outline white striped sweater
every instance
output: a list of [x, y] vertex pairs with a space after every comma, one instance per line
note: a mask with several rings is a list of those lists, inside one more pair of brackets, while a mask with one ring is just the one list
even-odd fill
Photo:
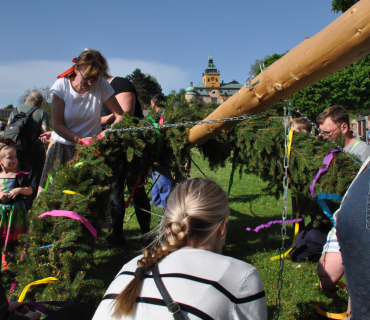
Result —
[[[256, 269], [252, 266], [242, 261], [208, 251], [190, 248], [178, 250], [168, 255], [159, 262], [159, 271], [163, 282], [172, 299], [179, 304], [185, 319], [238, 319], [263, 320], [267, 319], [267, 310], [265, 294], [261, 279]], [[152, 272], [148, 271], [145, 276], [133, 315], [129, 317], [124, 317], [120, 319], [152, 319], [169, 320], [174, 319], [172, 315], [168, 310], [154, 281]], [[123, 267], [109, 287], [92, 320], [118, 320], [112, 316], [111, 308], [113, 299], [120, 293], [133, 278], [137, 265], [137, 260], [143, 256], [139, 256], [130, 261]]]

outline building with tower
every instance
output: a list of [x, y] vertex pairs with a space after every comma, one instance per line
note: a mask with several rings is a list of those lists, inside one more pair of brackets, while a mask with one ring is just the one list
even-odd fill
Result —
[[220, 80], [220, 72], [215, 66], [213, 62], [213, 58], [210, 51], [210, 54], [208, 60], [208, 65], [203, 74], [202, 75], [202, 82], [197, 85], [193, 87], [193, 82], [190, 83], [190, 87], [187, 87], [185, 97], [189, 103], [190, 99], [195, 99], [200, 101], [203, 103], [215, 103], [219, 104], [224, 102], [231, 96], [237, 92], [242, 86], [241, 84], [234, 80], [228, 83]]

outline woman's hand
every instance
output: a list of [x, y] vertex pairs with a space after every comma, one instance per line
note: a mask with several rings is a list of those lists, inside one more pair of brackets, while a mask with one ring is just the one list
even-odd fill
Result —
[[20, 316], [25, 316], [33, 320], [36, 320], [40, 318], [41, 317], [41, 313], [37, 312], [30, 312], [29, 308], [26, 306], [25, 305], [21, 311], [17, 311], [16, 309], [22, 304], [20, 302], [10, 301], [9, 304], [8, 310], [14, 314]]

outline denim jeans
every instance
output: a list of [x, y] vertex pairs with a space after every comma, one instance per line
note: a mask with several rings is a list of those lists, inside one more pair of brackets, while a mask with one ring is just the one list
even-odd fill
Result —
[[172, 180], [171, 173], [168, 169], [167, 171], [163, 171], [162, 175], [160, 172], [156, 171], [152, 172], [153, 183], [156, 182], [152, 189], [152, 198], [151, 203], [158, 206], [159, 205], [165, 207], [166, 207], [166, 201], [172, 187]]
[[352, 314], [352, 320], [366, 319], [370, 319], [370, 255], [369, 251], [370, 245], [370, 190], [369, 186], [370, 180], [370, 167], [356, 179], [348, 191], [347, 196], [342, 205], [341, 209], [338, 213], [337, 224], [337, 236], [341, 250], [345, 275], [351, 300]]

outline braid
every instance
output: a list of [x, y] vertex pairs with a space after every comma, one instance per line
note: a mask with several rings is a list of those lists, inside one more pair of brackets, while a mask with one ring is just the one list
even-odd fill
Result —
[[113, 302], [113, 317], [119, 318], [132, 314], [135, 308], [136, 300], [140, 293], [142, 282], [145, 276], [145, 272], [149, 270], [164, 257], [188, 244], [192, 240], [205, 241], [214, 234], [223, 221], [230, 214], [226, 195], [219, 185], [212, 180], [196, 178], [196, 179], [186, 180], [175, 187], [171, 192], [167, 200], [167, 204], [165, 212], [161, 222], [156, 229], [160, 238], [164, 236], [166, 240], [162, 241], [157, 240], [160, 244], [155, 244], [143, 250], [143, 257], [137, 261], [138, 268], [136, 269], [134, 277], [126, 287], [116, 298]]

